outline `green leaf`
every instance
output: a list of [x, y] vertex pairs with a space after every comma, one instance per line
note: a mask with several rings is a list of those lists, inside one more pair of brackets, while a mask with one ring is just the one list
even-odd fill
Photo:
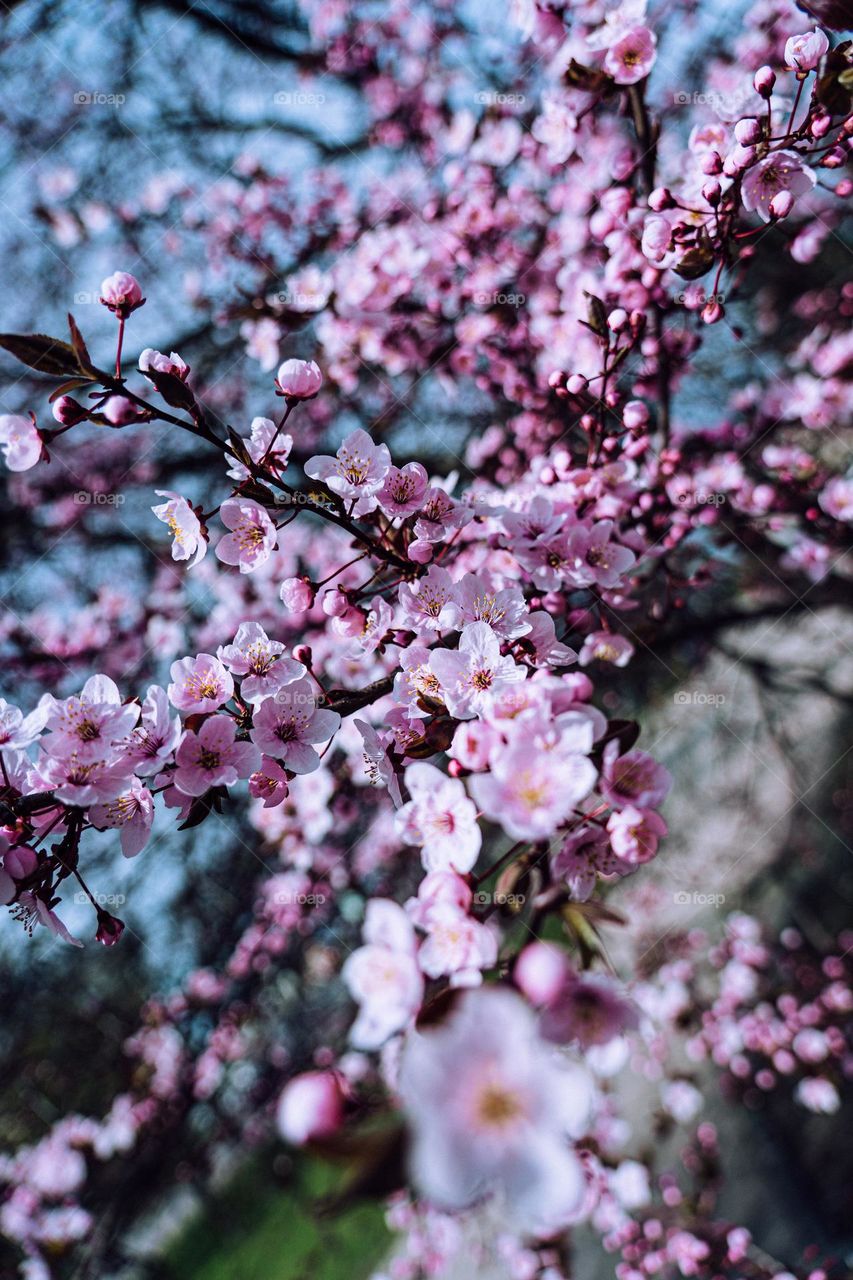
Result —
[[21, 335], [13, 334], [0, 334], [0, 348], [4, 349], [21, 362], [36, 370], [49, 376], [65, 378], [87, 372], [81, 365], [74, 348], [68, 342], [42, 334]]

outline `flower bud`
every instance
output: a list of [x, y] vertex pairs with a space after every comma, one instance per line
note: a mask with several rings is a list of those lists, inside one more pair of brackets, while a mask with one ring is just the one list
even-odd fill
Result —
[[550, 1004], [559, 995], [569, 974], [569, 966], [565, 955], [555, 944], [537, 941], [526, 946], [519, 956], [513, 972], [513, 977], [517, 986], [532, 1004], [539, 1007]]
[[337, 1077], [333, 1072], [313, 1071], [297, 1076], [286, 1085], [279, 1099], [277, 1110], [277, 1124], [279, 1132], [285, 1140], [295, 1145], [302, 1145], [314, 1139], [330, 1136], [340, 1128], [343, 1120], [343, 1099]]
[[305, 644], [295, 645], [292, 652], [294, 660], [303, 663], [309, 670], [312, 666], [313, 656], [311, 647]]
[[55, 420], [63, 426], [70, 427], [88, 418], [88, 411], [73, 398], [69, 395], [63, 395], [56, 400], [52, 407], [52, 413]]
[[625, 427], [632, 431], [644, 428], [649, 422], [649, 411], [645, 403], [639, 400], [631, 400], [624, 407], [622, 414], [622, 420]]
[[118, 918], [99, 908], [98, 913], [98, 928], [96, 934], [96, 941], [107, 947], [113, 946], [120, 940], [125, 928], [124, 923]]
[[776, 82], [776, 76], [772, 69], [768, 66], [764, 65], [756, 71], [753, 81], [755, 91], [763, 98], [768, 101], [771, 96]]
[[133, 275], [123, 272], [116, 272], [102, 281], [100, 292], [100, 302], [114, 313], [118, 319], [124, 320], [135, 310], [142, 306], [145, 302], [140, 285]]
[[658, 187], [651, 192], [648, 198], [649, 207], [655, 212], [660, 212], [675, 207], [675, 202], [671, 193], [667, 187]]
[[722, 193], [722, 189], [720, 183], [716, 178], [710, 178], [702, 185], [702, 195], [705, 200], [711, 207], [715, 207], [719, 204]]
[[701, 164], [702, 172], [708, 176], [715, 176], [723, 172], [723, 162], [719, 152], [713, 151], [706, 154], [703, 158]]
[[585, 393], [588, 387], [588, 380], [583, 374], [575, 373], [570, 376], [567, 381], [567, 387], [570, 393], [574, 395], [581, 395]]
[[735, 126], [734, 131], [737, 142], [746, 147], [759, 141], [761, 137], [761, 127], [759, 121], [755, 118], [750, 117], [739, 120]]
[[785, 218], [791, 211], [794, 205], [794, 197], [789, 190], [784, 189], [777, 192], [771, 199], [769, 205], [769, 210], [772, 220], [778, 220]]
[[280, 365], [276, 378], [277, 393], [293, 400], [304, 400], [316, 397], [321, 387], [323, 379], [319, 368], [315, 362], [289, 358]]
[[416, 563], [422, 564], [426, 564], [430, 562], [433, 556], [433, 547], [426, 539], [417, 539], [412, 542], [408, 548], [407, 553], [408, 558]]
[[616, 308], [608, 314], [608, 326], [613, 332], [617, 333], [624, 329], [628, 322], [628, 313], [622, 308]]
[[830, 114], [820, 114], [813, 119], [809, 127], [812, 138], [819, 139], [824, 137], [830, 129], [832, 124], [832, 120]]
[[724, 309], [721, 303], [711, 298], [702, 310], [701, 316], [704, 323], [710, 325], [717, 323], [724, 317]]
[[314, 590], [309, 579], [302, 577], [292, 577], [284, 580], [280, 589], [280, 598], [288, 609], [294, 613], [305, 613], [312, 607], [314, 600]]

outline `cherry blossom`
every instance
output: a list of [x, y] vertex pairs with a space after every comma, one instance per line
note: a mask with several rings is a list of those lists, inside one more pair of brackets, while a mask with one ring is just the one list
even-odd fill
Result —
[[291, 681], [279, 689], [273, 697], [266, 698], [256, 710], [251, 734], [252, 740], [263, 753], [281, 761], [288, 770], [297, 774], [311, 773], [320, 767], [320, 759], [313, 745], [325, 742], [332, 738], [340, 724], [340, 715], [333, 711], [317, 707], [315, 695], [309, 680], [303, 678]]
[[32, 419], [17, 414], [2, 414], [0, 418], [0, 446], [3, 450], [6, 465], [12, 472], [22, 472], [31, 469], [43, 457], [43, 444], [42, 439]]
[[260, 753], [252, 743], [235, 741], [236, 729], [234, 721], [224, 716], [212, 716], [203, 722], [197, 734], [187, 729], [176, 752], [177, 769], [174, 776], [175, 785], [184, 795], [199, 796], [213, 786], [230, 786], [239, 778], [247, 778], [260, 765]]
[[232, 697], [234, 690], [233, 678], [221, 661], [212, 655], [201, 652], [193, 659], [186, 657], [173, 663], [170, 672], [172, 680], [167, 689], [168, 699], [181, 711], [205, 713], [215, 711]]
[[277, 536], [276, 528], [266, 511], [257, 503], [249, 499], [234, 498], [224, 501], [220, 508], [220, 519], [230, 532], [220, 539], [215, 550], [216, 557], [226, 564], [238, 566], [241, 573], [251, 573], [267, 561], [276, 544]]
[[156, 517], [168, 526], [172, 534], [173, 540], [171, 552], [172, 558], [179, 561], [190, 560], [189, 568], [197, 565], [207, 552], [207, 539], [200, 520], [186, 499], [179, 494], [169, 490], [156, 490], [158, 496], [168, 498], [167, 502], [151, 508]]

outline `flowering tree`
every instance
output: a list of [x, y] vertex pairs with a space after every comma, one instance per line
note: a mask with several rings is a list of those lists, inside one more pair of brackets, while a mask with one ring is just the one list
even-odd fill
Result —
[[[678, 1267], [685, 1276], [782, 1275], [739, 1225], [715, 1218], [716, 1137], [706, 1120], [684, 1162], [698, 1190], [620, 1153], [612, 1079], [634, 1054], [658, 1057], [674, 1012], [643, 975], [611, 973], [600, 929], [619, 922], [607, 895], [666, 848], [663, 805], [672, 779], [619, 701], [634, 655], [658, 654], [680, 634], [843, 596], [853, 486], [839, 442], [850, 413], [850, 286], [830, 273], [849, 180], [853, 59], [835, 4], [811, 4], [812, 30], [786, 1], [755, 5], [734, 45], [720, 47], [689, 94], [668, 76], [664, 34], [642, 0], [565, 5], [519, 0], [500, 86], [479, 94], [480, 112], [453, 106], [457, 73], [442, 53], [466, 34], [452, 6], [391, 6], [378, 20], [359, 6], [306, 6], [315, 52], [327, 75], [358, 84], [371, 112], [369, 142], [407, 161], [351, 190], [332, 164], [300, 183], [248, 161], [198, 228], [216, 269], [199, 289], [199, 303], [233, 326], [269, 376], [264, 417], [209, 404], [182, 355], [143, 348], [132, 371], [124, 358], [145, 293], [135, 275], [116, 270], [98, 290], [117, 327], [114, 351], [92, 351], [72, 314], [67, 337], [2, 334], [0, 346], [55, 385], [51, 412], [0, 416], [0, 444], [24, 504], [47, 503], [59, 528], [82, 518], [58, 491], [52, 458], [98, 467], [98, 493], [117, 494], [139, 432], [187, 433], [214, 492], [204, 503], [173, 487], [152, 490], [150, 538], [169, 533], [171, 561], [134, 617], [101, 600], [60, 654], [73, 687], [0, 708], [1, 897], [26, 934], [43, 927], [79, 947], [62, 920], [69, 889], [92, 904], [92, 937], [112, 948], [125, 928], [87, 870], [92, 832], [113, 831], [125, 857], [144, 857], [156, 813], [183, 829], [208, 827], [249, 792], [248, 822], [280, 864], [261, 878], [252, 915], [221, 971], [196, 970], [176, 995], [147, 1003], [128, 1051], [143, 1068], [100, 1118], [66, 1117], [40, 1142], [2, 1160], [3, 1230], [19, 1245], [30, 1280], [68, 1268], [93, 1236], [98, 1162], [131, 1160], [142, 1143], [175, 1143], [203, 1104], [246, 1142], [270, 1132], [351, 1159], [356, 1185], [394, 1192], [389, 1219], [409, 1234], [393, 1276], [438, 1274], [468, 1248], [477, 1213], [492, 1214], [503, 1273], [552, 1280], [570, 1274], [569, 1228], [590, 1219], [627, 1280]], [[742, 1017], [724, 994], [709, 1003], [693, 1047], [763, 1088], [771, 1068], [724, 1046], [732, 1016], [750, 1054], [781, 1059], [805, 1106], [832, 1111], [846, 1068], [814, 1073], [812, 1065], [850, 1052], [832, 1016], [849, 1008], [849, 982], [836, 956], [822, 1015], [783, 1035]], [[689, 409], [697, 366], [770, 330], [785, 366], [782, 379], [756, 356], [749, 380], [698, 429]], [[43, 623], [23, 616], [6, 632], [20, 673], [35, 679], [47, 648]], [[452, 470], [429, 455], [437, 403], [468, 423]], [[285, 1047], [265, 998], [283, 970], [300, 974], [287, 1010], [300, 1035]], [[663, 1105], [672, 1123], [697, 1117], [696, 1088], [675, 1077]], [[337, 971], [356, 1008], [322, 1004], [321, 986]], [[169, 663], [169, 678], [131, 686], [150, 654]], [[184, 599], [196, 580], [214, 601], [201, 616]], [[305, 962], [319, 938], [327, 961], [319, 974]], [[411, 448], [399, 426], [403, 410], [419, 424]], [[782, 306], [802, 320], [805, 333], [778, 323]], [[243, 1093], [228, 1068], [250, 1062]], [[298, 328], [309, 360], [289, 355]]]

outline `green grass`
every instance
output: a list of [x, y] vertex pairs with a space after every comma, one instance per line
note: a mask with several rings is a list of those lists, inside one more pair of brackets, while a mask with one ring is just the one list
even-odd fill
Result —
[[365, 1280], [389, 1250], [391, 1238], [385, 1225], [382, 1204], [363, 1201], [332, 1217], [319, 1218], [312, 1210], [317, 1199], [333, 1190], [340, 1175], [331, 1166], [315, 1161], [302, 1161], [286, 1187], [275, 1185], [258, 1162], [239, 1175], [225, 1193], [218, 1196], [167, 1253], [163, 1274], [175, 1280]]

